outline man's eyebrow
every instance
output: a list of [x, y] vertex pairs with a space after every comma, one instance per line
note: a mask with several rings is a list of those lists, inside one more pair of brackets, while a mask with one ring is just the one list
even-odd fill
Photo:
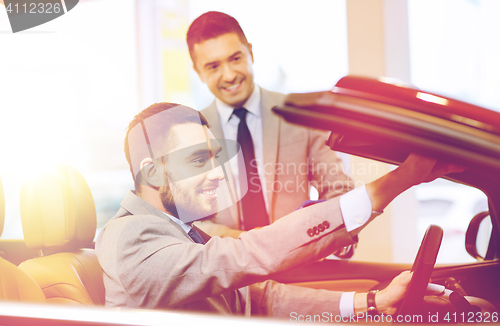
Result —
[[[210, 150], [208, 149], [198, 149], [200, 150], [196, 150], [188, 155], [188, 157], [190, 157], [202, 155], [210, 155]], [[219, 147], [219, 150], [214, 154], [216, 155], [222, 151], [224, 149], [221, 147]]]
[[220, 63], [220, 60], [216, 60], [216, 61], [209, 62], [205, 64], [204, 63], [204, 67], [207, 67]]
[[[212, 65], [219, 64], [220, 62], [220, 60], [215, 60], [217, 61], [212, 61], [205, 64], [204, 63], [204, 67], [208, 67]], [[234, 59], [234, 57], [235, 57], [242, 54], [242, 52], [240, 51], [238, 51], [234, 53], [230, 56], [227, 58], [230, 60]]]
[[232, 59], [237, 56], [242, 54], [242, 52], [240, 51], [238, 51], [236, 52], [229, 57], [229, 59]]
[[209, 155], [210, 153], [211, 152], [207, 149], [198, 149], [200, 150], [196, 150], [189, 154], [188, 157], [203, 155]]

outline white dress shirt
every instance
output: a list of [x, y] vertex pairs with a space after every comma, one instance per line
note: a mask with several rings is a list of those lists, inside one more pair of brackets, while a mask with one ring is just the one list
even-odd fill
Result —
[[[265, 180], [263, 153], [262, 111], [261, 104], [261, 90], [256, 84], [252, 93], [242, 107], [248, 111], [246, 118], [246, 122], [252, 138], [259, 177], [261, 181], [262, 190], [266, 209], [269, 213], [269, 205], [267, 195], [267, 189]], [[220, 117], [220, 122], [225, 140], [226, 139], [237, 141], [237, 133], [240, 120], [238, 117], [232, 114], [235, 108], [227, 104], [216, 98], [215, 100], [218, 113]], [[239, 180], [239, 173], [238, 160], [233, 159], [229, 161], [230, 167], [235, 180]], [[241, 195], [239, 182], [236, 182], [236, 190], [240, 199]]]

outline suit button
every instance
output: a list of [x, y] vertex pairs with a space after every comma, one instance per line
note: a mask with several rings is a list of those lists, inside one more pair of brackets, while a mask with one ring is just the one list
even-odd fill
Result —
[[326, 229], [327, 229], [331, 226], [330, 225], [328, 221], [325, 221], [322, 223], [325, 228]]
[[314, 235], [314, 232], [312, 228], [310, 228], [307, 230], [307, 234], [311, 237], [315, 236]]
[[314, 234], [318, 235], [319, 233], [318, 227], [316, 226], [314, 226], [313, 229]]
[[319, 224], [318, 227], [319, 231], [321, 232], [325, 231], [325, 226], [324, 228], [323, 224]]

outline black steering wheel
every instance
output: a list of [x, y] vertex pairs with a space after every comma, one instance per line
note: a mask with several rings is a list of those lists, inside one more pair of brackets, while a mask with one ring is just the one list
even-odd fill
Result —
[[409, 315], [418, 311], [422, 304], [425, 293], [440, 247], [443, 235], [443, 230], [438, 226], [434, 225], [430, 225], [426, 231], [412, 267], [413, 276], [409, 284], [403, 301], [396, 315]]

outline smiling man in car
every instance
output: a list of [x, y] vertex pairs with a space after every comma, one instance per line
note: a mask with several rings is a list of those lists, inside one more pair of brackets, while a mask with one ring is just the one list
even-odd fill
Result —
[[457, 170], [454, 166], [441, 164], [431, 159], [412, 155], [397, 169], [375, 181], [341, 196], [294, 212], [263, 228], [242, 233], [238, 239], [214, 237], [210, 238], [193, 226], [191, 222], [212, 219], [222, 208], [218, 203], [218, 196], [229, 189], [225, 186], [225, 172], [228, 162], [221, 159], [225, 150], [210, 132], [206, 119], [197, 111], [187, 107], [169, 103], [158, 103], [147, 108], [138, 114], [129, 125], [125, 140], [125, 152], [135, 183], [135, 190], [127, 194], [118, 212], [101, 231], [96, 242], [96, 253], [103, 270], [107, 306], [161, 308], [243, 315], [263, 315], [285, 318], [301, 316], [323, 315], [348, 317], [367, 312], [393, 314], [407, 287], [411, 274], [406, 272], [395, 278], [387, 288], [377, 293], [343, 293], [285, 285], [269, 280], [274, 274], [316, 261], [338, 248], [355, 242], [356, 235], [398, 194], [414, 185]]
[[[210, 223], [205, 223], [199, 226], [212, 235], [229, 236], [237, 237], [241, 230], [246, 230], [267, 225], [292, 212], [309, 198], [309, 190], [312, 185], [318, 190], [320, 199], [329, 199], [353, 189], [353, 182], [344, 174], [341, 159], [324, 144], [329, 135], [325, 132], [291, 124], [285, 121], [270, 110], [274, 107], [283, 103], [285, 95], [263, 89], [254, 83], [252, 44], [248, 42], [242, 29], [236, 19], [224, 13], [212, 11], [203, 14], [193, 21], [187, 32], [187, 42], [194, 69], [215, 97], [215, 101], [202, 112], [211, 125], [210, 129], [216, 138], [237, 141], [243, 147], [245, 164], [232, 160], [227, 169], [228, 181], [236, 190], [237, 196], [242, 198], [240, 204], [232, 205], [222, 212]], [[245, 194], [247, 182], [250, 190]]]

